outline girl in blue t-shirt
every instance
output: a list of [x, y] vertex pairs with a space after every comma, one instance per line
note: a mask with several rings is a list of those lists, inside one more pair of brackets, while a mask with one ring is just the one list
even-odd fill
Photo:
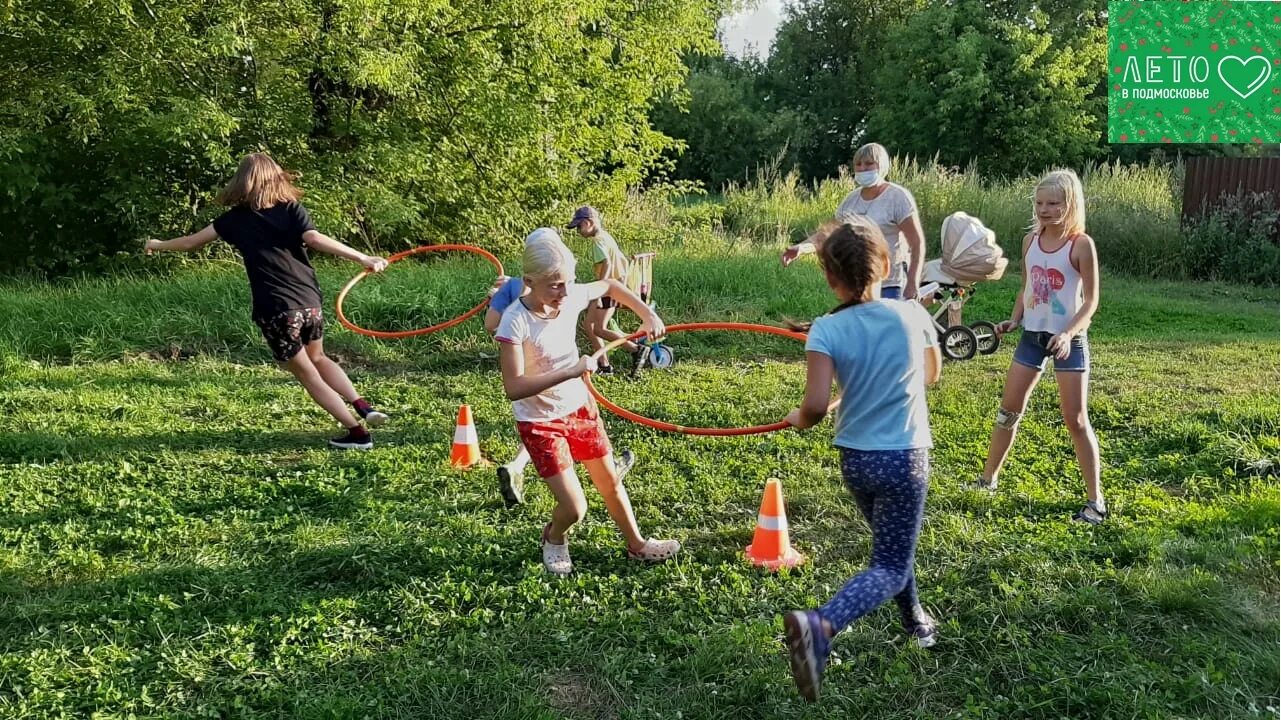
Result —
[[792, 671], [800, 693], [811, 702], [818, 697], [833, 635], [893, 597], [899, 606], [903, 627], [923, 648], [935, 644], [936, 623], [918, 603], [914, 574], [914, 556], [926, 499], [931, 439], [924, 388], [939, 379], [941, 357], [932, 321], [920, 303], [881, 300], [881, 284], [891, 269], [888, 248], [878, 226], [855, 215], [822, 230], [817, 252], [828, 282], [842, 304], [813, 323], [807, 342], [807, 381], [803, 404], [787, 416], [787, 422], [801, 430], [819, 423], [827, 414], [833, 381], [842, 389], [834, 443], [840, 449], [842, 477], [872, 529], [872, 550], [869, 567], [849, 581], [828, 603], [818, 609], [793, 611], [783, 616]]

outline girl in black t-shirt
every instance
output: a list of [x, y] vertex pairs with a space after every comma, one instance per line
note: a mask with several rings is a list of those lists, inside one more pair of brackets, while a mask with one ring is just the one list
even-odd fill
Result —
[[302, 194], [293, 184], [291, 176], [265, 153], [246, 155], [232, 179], [215, 200], [230, 209], [197, 233], [167, 241], [147, 240], [146, 251], [169, 250], [194, 251], [221, 237], [241, 253], [249, 280], [252, 298], [252, 318], [259, 327], [276, 360], [300, 381], [313, 399], [347, 429], [346, 435], [329, 441], [332, 447], [347, 449], [372, 449], [372, 437], [343, 403], [349, 402], [370, 427], [377, 427], [389, 419], [360, 396], [341, 367], [323, 353], [323, 320], [321, 292], [307, 254], [307, 247], [357, 262], [378, 273], [388, 265], [385, 259], [366, 255], [317, 231], [299, 200]]

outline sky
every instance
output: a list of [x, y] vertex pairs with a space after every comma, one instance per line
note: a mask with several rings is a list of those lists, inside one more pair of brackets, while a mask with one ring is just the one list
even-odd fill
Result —
[[[769, 47], [781, 18], [783, 9], [783, 0], [760, 0], [755, 9], [727, 17], [721, 21], [725, 49], [728, 53], [737, 57], [743, 57], [750, 50], [763, 60], [768, 54]], [[754, 44], [755, 50], [750, 49]]]

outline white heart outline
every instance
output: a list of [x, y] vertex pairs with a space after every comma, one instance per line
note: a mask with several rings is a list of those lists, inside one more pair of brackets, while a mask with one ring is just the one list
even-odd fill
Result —
[[[1216, 68], [1221, 81], [1231, 90], [1243, 99], [1247, 98], [1262, 87], [1271, 78], [1272, 66], [1264, 56], [1256, 55], [1244, 59], [1238, 56], [1232, 55], [1221, 58]], [[1228, 82], [1222, 73], [1222, 65], [1229, 60], [1237, 60], [1244, 68], [1256, 60], [1261, 61], [1267, 72], [1260, 75], [1259, 79], [1246, 89], [1249, 91], [1243, 94], [1234, 87], [1232, 83]]]

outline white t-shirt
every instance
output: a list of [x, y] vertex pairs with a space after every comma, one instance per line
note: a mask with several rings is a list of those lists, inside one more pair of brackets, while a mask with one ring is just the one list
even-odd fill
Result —
[[887, 243], [891, 260], [890, 276], [881, 284], [885, 287], [902, 287], [906, 281], [906, 269], [910, 261], [910, 249], [904, 241], [898, 225], [918, 212], [916, 202], [909, 190], [895, 183], [887, 183], [888, 187], [876, 198], [869, 201], [861, 197], [862, 188], [852, 191], [839, 205], [836, 214], [838, 220], [852, 214], [865, 216], [880, 227]]
[[[573, 367], [580, 357], [575, 338], [579, 316], [600, 293], [596, 290], [604, 286], [596, 283], [575, 284], [569, 286], [567, 295], [556, 317], [548, 319], [535, 316], [520, 299], [512, 303], [503, 314], [496, 332], [496, 340], [521, 347], [523, 353], [525, 374], [541, 375]], [[528, 398], [512, 401], [513, 413], [518, 422], [546, 422], [570, 415], [588, 402], [590, 395], [582, 378], [574, 377]]]

